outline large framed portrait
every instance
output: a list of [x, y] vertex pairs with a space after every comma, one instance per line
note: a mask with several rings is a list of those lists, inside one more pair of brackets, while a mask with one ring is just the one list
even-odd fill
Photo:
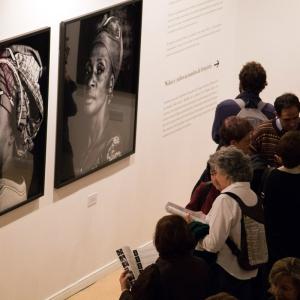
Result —
[[48, 93], [50, 28], [45, 28], [40, 30], [0, 42], [0, 215], [12, 210], [43, 195], [44, 191], [44, 182], [45, 160]]
[[130, 1], [87, 15], [61, 23], [59, 88], [58, 99], [57, 133], [55, 179], [55, 188], [60, 187], [133, 154], [135, 150], [136, 117], [138, 98], [138, 87], [142, 8], [142, 1]]

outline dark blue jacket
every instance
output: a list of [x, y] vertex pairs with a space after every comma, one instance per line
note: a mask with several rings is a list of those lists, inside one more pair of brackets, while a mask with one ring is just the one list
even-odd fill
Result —
[[[216, 106], [215, 116], [212, 128], [212, 138], [218, 145], [220, 142], [219, 131], [223, 122], [227, 117], [237, 115], [241, 109], [239, 105], [232, 99], [228, 99], [221, 102]], [[260, 98], [257, 94], [249, 92], [243, 92], [237, 96], [236, 99], [240, 99], [244, 100], [246, 104], [245, 108], [256, 108], [258, 103], [262, 100]], [[275, 118], [275, 110], [273, 105], [269, 103], [266, 103], [261, 112], [269, 119]]]

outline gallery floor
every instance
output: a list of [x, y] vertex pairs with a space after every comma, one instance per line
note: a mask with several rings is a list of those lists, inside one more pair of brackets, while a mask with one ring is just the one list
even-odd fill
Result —
[[119, 277], [122, 271], [121, 267], [120, 269], [104, 277], [100, 280], [83, 290], [72, 296], [67, 299], [69, 300], [118, 300], [120, 295], [120, 292]]

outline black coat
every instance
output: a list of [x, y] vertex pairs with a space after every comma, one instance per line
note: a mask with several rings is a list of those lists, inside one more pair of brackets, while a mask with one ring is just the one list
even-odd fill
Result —
[[186, 256], [180, 258], [168, 259], [168, 260], [160, 258], [156, 261], [156, 263], [149, 266], [142, 272], [136, 281], [131, 291], [124, 291], [121, 295], [119, 300], [195, 300], [205, 299], [208, 295], [209, 289], [210, 271], [208, 265], [201, 259], [191, 256]]

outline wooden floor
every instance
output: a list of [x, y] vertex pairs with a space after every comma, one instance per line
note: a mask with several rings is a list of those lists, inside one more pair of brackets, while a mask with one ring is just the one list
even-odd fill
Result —
[[122, 269], [121, 268], [106, 276], [92, 285], [72, 296], [67, 299], [69, 300], [118, 300], [121, 292], [119, 282], [119, 277], [122, 271]]

